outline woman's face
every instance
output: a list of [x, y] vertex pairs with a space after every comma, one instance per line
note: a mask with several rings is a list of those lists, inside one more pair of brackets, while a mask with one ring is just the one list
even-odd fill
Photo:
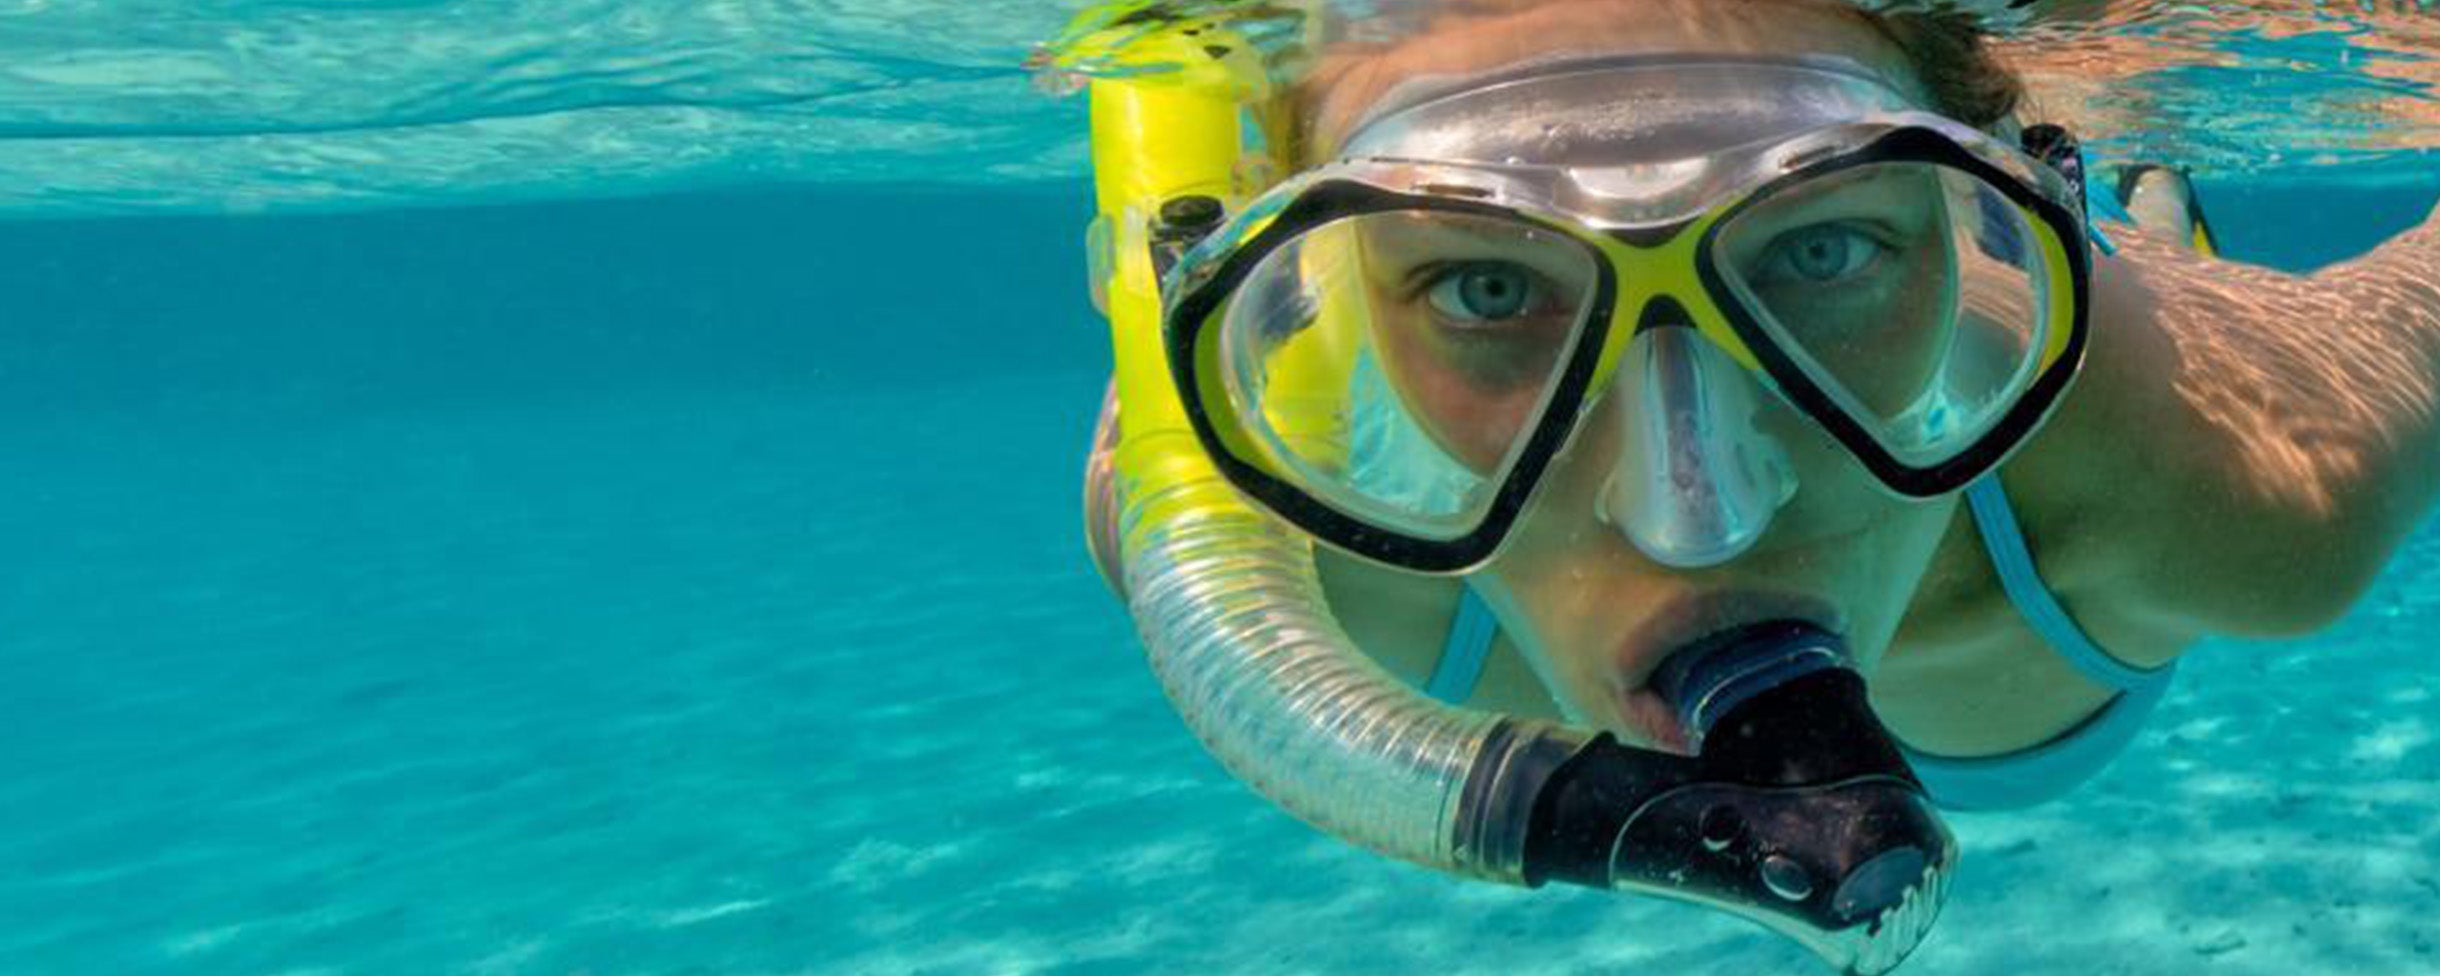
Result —
[[[1561, 705], [1576, 719], [1649, 746], [1676, 746], [1666, 709], [1648, 689], [1650, 674], [1671, 651], [1710, 632], [1764, 619], [1803, 619], [1843, 633], [1868, 670], [1886, 647], [1953, 509], [1954, 501], [1914, 502], [1893, 496], [1827, 435], [1785, 403], [1766, 395], [1754, 427], [1777, 443], [1800, 486], [1752, 548], [1721, 566], [1689, 570], [1664, 566], [1647, 557], [1605, 516], [1601, 500], [1610, 478], [1645, 475], [1621, 470], [1625, 399], [1599, 391], [1501, 552], [1476, 579]], [[1359, 241], [1384, 370], [1433, 441], [1479, 473], [1497, 468], [1538, 411], [1592, 273], [1579, 248], [1560, 239], [1420, 220], [1414, 228], [1378, 226]], [[1908, 235], [1936, 235], [1939, 193], [1903, 174], [1861, 170], [1818, 205], [1793, 198], [1768, 221], [1723, 233], [1722, 258], [1747, 276], [1758, 301], [1850, 328], [1819, 331], [1815, 358], [1856, 375], [1879, 375], [1891, 390], [1919, 390], [1957, 272], [1939, 247], [1909, 248]], [[1901, 86], [1914, 85], [1899, 51], [1854, 13], [1812, 2], [1582, 2], [1526, 6], [1489, 31], [1552, 30], [1579, 41], [1596, 31], [1606, 50], [1837, 54], [1878, 68]], [[1444, 71], [1466, 30], [1452, 24], [1431, 56]], [[1857, 390], [1862, 407], [1892, 413], [1904, 405]]]

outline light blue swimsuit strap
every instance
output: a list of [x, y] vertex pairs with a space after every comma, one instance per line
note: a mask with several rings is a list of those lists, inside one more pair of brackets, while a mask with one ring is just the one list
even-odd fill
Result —
[[1497, 621], [1489, 606], [1470, 585], [1465, 585], [1439, 659], [1425, 687], [1426, 693], [1443, 702], [1458, 704], [1470, 698], [1483, 670], [1498, 631]]
[[2127, 665], [2106, 653], [2074, 621], [2039, 574], [1996, 470], [1976, 480], [1964, 491], [1972, 515], [2005, 593], [2032, 628], [2078, 671], [2096, 683], [2125, 692], [2135, 692], [2164, 686], [2174, 667], [2146, 670]]
[[2097, 179], [2088, 178], [2085, 183], [2088, 217], [2086, 230], [2093, 242], [2102, 254], [2114, 256], [2119, 249], [2092, 218], [2099, 218], [2130, 225], [2134, 223], [2134, 219], [2117, 197], [2113, 188], [2101, 185]]
[[1938, 804], [1952, 810], [1994, 810], [2026, 807], [2060, 796], [2100, 771], [2138, 734], [2172, 681], [2174, 665], [2152, 670], [2134, 668], [2109, 656], [2079, 628], [2040, 577], [1996, 471], [1969, 486], [1966, 493], [1971, 512], [2005, 592], [2031, 627], [2085, 677], [2121, 692], [2080, 725], [2041, 745], [2001, 755], [1970, 758], [1941, 757], [1905, 749], [1909, 762]]

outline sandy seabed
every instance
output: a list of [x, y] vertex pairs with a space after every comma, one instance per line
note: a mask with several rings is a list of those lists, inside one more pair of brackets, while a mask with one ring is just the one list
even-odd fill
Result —
[[[14, 974], [831, 974], [846, 976], [1806, 973], [1818, 971], [1802, 951], [1747, 924], [1694, 908], [1575, 890], [1522, 891], [1454, 880], [1355, 851], [1286, 817], [1221, 772], [1163, 704], [1119, 609], [1088, 571], [1075, 536], [1073, 482], [1098, 378], [1079, 374], [809, 397], [707, 397], [372, 414], [267, 430], [81, 419], [16, 435], [53, 461], [18, 478], [0, 599], [0, 702], [16, 720], [0, 765], [0, 971]], [[2144, 737], [2108, 771], [2068, 800], [2029, 812], [1955, 817], [1967, 853], [1950, 905], [1906, 974], [2440, 973], [2440, 764], [2429, 635], [2440, 621], [2440, 535], [2423, 532], [2341, 627], [2308, 641], [2198, 647]], [[909, 445], [958, 461], [909, 479]]]

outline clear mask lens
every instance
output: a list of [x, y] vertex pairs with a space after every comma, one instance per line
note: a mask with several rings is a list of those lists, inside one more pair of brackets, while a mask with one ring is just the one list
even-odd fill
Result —
[[2029, 214], [1995, 189], [1964, 171], [1923, 163], [1867, 164], [1784, 189], [1748, 206], [1719, 229], [1711, 258], [1739, 302], [1781, 351], [1893, 457], [1910, 466], [1927, 467], [1948, 459], [1987, 433], [2032, 383], [2055, 318], [2053, 304], [2071, 299], [2049, 293], [2050, 268]]
[[1401, 211], [1344, 218], [1317, 227], [1260, 260], [1236, 291], [1218, 324], [1227, 388], [1235, 414], [1272, 467], [1327, 505], [1368, 523], [1423, 538], [1453, 539], [1474, 528], [1547, 410], [1560, 374], [1581, 341], [1599, 279], [1595, 254], [1582, 242], [1522, 220], [1427, 211]]

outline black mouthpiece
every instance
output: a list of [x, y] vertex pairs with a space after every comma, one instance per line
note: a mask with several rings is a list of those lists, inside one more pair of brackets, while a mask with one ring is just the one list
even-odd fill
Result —
[[1688, 757], [1625, 746], [1605, 733], [1556, 770], [1537, 803], [1525, 852], [1528, 883], [1554, 880], [1692, 899], [1729, 909], [1796, 938], [1850, 972], [1879, 972], [1905, 956], [1936, 914], [1956, 847], [1893, 740], [1870, 709], [1863, 680], [1849, 665], [1841, 638], [1801, 622], [1780, 621], [1737, 628], [1680, 650], [1655, 675], [1654, 688], [1677, 709], [1698, 755]]

